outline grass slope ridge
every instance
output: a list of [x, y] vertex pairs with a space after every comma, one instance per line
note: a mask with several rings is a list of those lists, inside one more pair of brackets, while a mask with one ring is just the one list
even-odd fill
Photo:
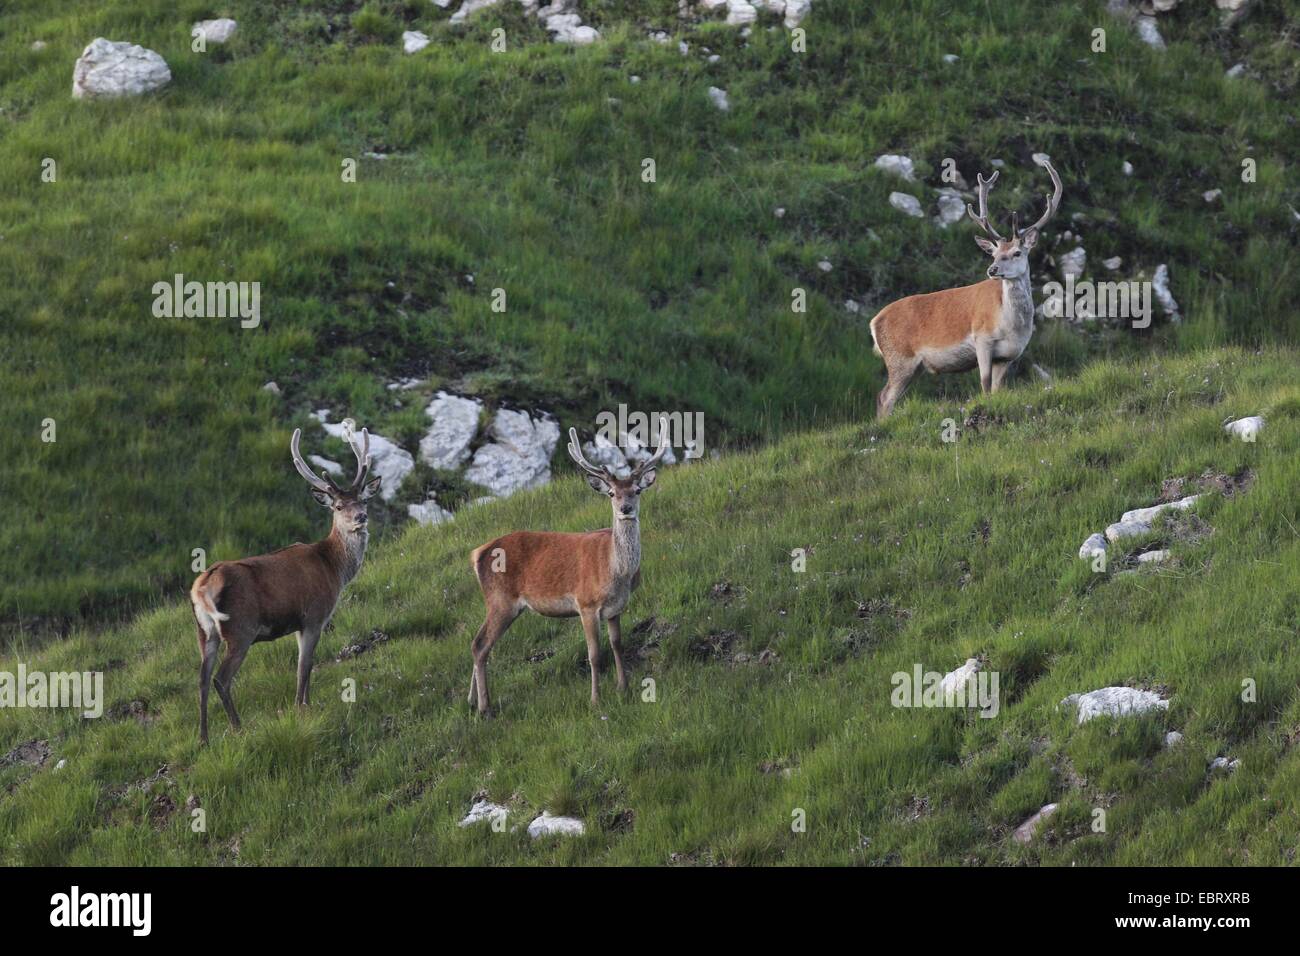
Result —
[[[429, 2], [233, 0], [217, 10], [204, 0], [14, 1], [6, 5], [0, 76], [0, 166], [14, 172], [0, 201], [0, 393], [0, 495], [16, 518], [0, 524], [0, 631], [57, 630], [71, 622], [119, 620], [187, 577], [194, 547], [216, 560], [272, 548], [312, 527], [314, 507], [282, 479], [286, 438], [297, 424], [320, 452], [307, 412], [325, 405], [413, 448], [427, 424], [419, 403], [398, 404], [384, 384], [402, 375], [581, 422], [618, 405], [704, 412], [712, 445], [739, 445], [868, 414], [882, 375], [866, 326], [875, 308], [896, 297], [981, 279], [985, 265], [965, 226], [944, 231], [891, 209], [889, 192], [904, 188], [931, 205], [942, 158], [953, 157], [969, 181], [995, 157], [1008, 163], [994, 201], [1001, 214], [1038, 206], [1044, 185], [1030, 154], [1049, 151], [1066, 182], [1062, 213], [1039, 245], [1082, 227], [1091, 262], [1121, 255], [1126, 276], [1168, 261], [1185, 325], [1157, 333], [1163, 342], [1196, 345], [1297, 339], [1293, 160], [1300, 132], [1284, 108], [1294, 85], [1294, 5], [1263, 6], [1228, 38], [1208, 2], [1161, 19], [1171, 48], [1155, 53], [1094, 3], [1009, 0], [995, 4], [818, 2], [807, 20], [807, 52], [793, 53], [787, 31], [678, 21], [676, 1], [583, 3], [604, 39], [581, 50], [553, 42], [511, 2], [484, 12], [460, 32]], [[125, 102], [73, 102], [69, 87], [75, 58], [95, 35], [141, 43], [165, 56], [175, 79], [159, 94]], [[263, 325], [249, 333], [233, 321], [153, 318], [151, 287], [179, 273], [192, 280], [261, 282]], [[1030, 358], [1061, 370], [1091, 352], [1130, 347], [1134, 336], [1086, 338], [1052, 322], [1035, 334]], [[233, 42], [200, 55], [190, 50], [189, 23], [220, 12], [241, 22]], [[870, 167], [886, 151], [914, 155], [925, 185], [911, 186]], [[429, 32], [435, 43], [407, 57], [394, 37], [402, 25]], [[406, 485], [394, 514], [444, 479], [424, 471]], [[1267, 70], [1267, 81], [1223, 77], [1239, 57]], [[971, 378], [917, 385], [925, 393], [970, 394]], [[689, 56], [647, 38], [651, 26], [689, 43]], [[732, 109], [722, 114], [709, 103], [709, 86], [728, 89]], [[1258, 182], [1240, 182], [1242, 157], [1258, 160]], [[1107, 54], [1091, 54], [1092, 30], [1108, 28]], [[808, 312], [791, 312], [792, 288], [808, 291]], [[341, 181], [344, 158], [361, 161], [355, 184]], [[644, 158], [656, 159], [657, 183], [640, 181]], [[58, 442], [40, 441], [44, 419], [57, 421]], [[491, 311], [493, 288], [507, 291], [507, 312]], [[510, 39], [503, 54], [488, 45], [498, 26]], [[1223, 203], [1207, 207], [1199, 193], [1220, 186]], [[45, 158], [57, 161], [57, 182], [41, 181]]]
[[[216, 709], [213, 747], [197, 748], [195, 627], [183, 602], [162, 607], [121, 628], [22, 655], [30, 669], [104, 668], [114, 718], [88, 722], [67, 713], [11, 711], [0, 726], [0, 754], [31, 738], [48, 739], [55, 753], [43, 768], [0, 768], [0, 860], [10, 863], [1045, 863], [1277, 864], [1291, 861], [1300, 836], [1296, 636], [1300, 627], [1299, 396], [1296, 352], [1221, 350], [1198, 356], [1100, 363], [1050, 389], [1020, 386], [965, 409], [914, 398], [886, 425], [855, 425], [792, 437], [764, 450], [664, 472], [643, 506], [644, 582], [624, 619], [633, 691], [621, 699], [606, 668], [602, 708], [591, 711], [578, 625], [524, 616], [498, 644], [491, 664], [497, 719], [473, 718], [466, 705], [469, 642], [483, 610], [466, 557], [473, 546], [514, 527], [584, 530], [608, 520], [607, 504], [574, 479], [468, 511], [452, 525], [412, 530], [374, 549], [321, 644], [310, 713], [292, 712], [294, 641], [255, 647], [235, 688], [246, 729], [233, 735]], [[1250, 491], [1198, 504], [1196, 534], [1158, 527], [1174, 563], [1130, 575], [1095, 575], [1074, 555], [1086, 534], [1155, 499], [1165, 478], [1253, 472]], [[891, 708], [891, 675], [919, 664], [942, 673], [977, 655], [1001, 675], [1002, 711], [992, 720], [962, 711]], [[1055, 705], [1069, 693], [1115, 684], [1163, 688], [1172, 698], [1167, 713], [1079, 726]], [[512, 807], [512, 825], [543, 809], [584, 817], [586, 837], [543, 841], [455, 825], [479, 792]], [[1008, 839], [1011, 829], [1050, 800], [1062, 807], [1029, 847]], [[1259, 412], [1269, 420], [1255, 445], [1223, 434], [1223, 418]], [[207, 833], [193, 834], [183, 807], [192, 794], [207, 813]], [[389, 637], [357, 657], [331, 658], [378, 629]], [[943, 418], [972, 419], [955, 446], [940, 441]], [[1210, 776], [1206, 765], [1218, 754], [1241, 759], [1235, 774]], [[339, 699], [344, 679], [356, 679], [356, 704]], [[806, 549], [807, 571], [792, 571], [791, 549]], [[807, 832], [791, 832], [794, 810], [807, 811]], [[1097, 807], [1106, 809], [1106, 833], [1090, 828]], [[1162, 748], [1165, 731], [1185, 733], [1181, 746]], [[1257, 702], [1242, 702], [1245, 678], [1257, 684]], [[640, 687], [653, 678], [657, 701], [644, 703]]]

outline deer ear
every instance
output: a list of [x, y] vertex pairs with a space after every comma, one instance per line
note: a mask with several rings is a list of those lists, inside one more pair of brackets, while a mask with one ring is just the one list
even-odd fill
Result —
[[643, 491], [649, 488], [655, 481], [657, 477], [657, 470], [652, 468], [646, 471], [637, 478], [637, 487], [638, 491]]
[[372, 497], [380, 491], [382, 480], [382, 475], [366, 483], [359, 497], [359, 500], [365, 501]]
[[602, 494], [608, 494], [610, 491], [610, 487], [604, 480], [597, 476], [588, 474], [586, 477], [587, 482], [592, 489]]
[[328, 508], [332, 507], [332, 498], [328, 493], [318, 489], [312, 489], [311, 492], [313, 498], [321, 505]]
[[1020, 248], [1027, 253], [1035, 247], [1038, 237], [1038, 230], [1032, 228], [1025, 231], [1020, 238]]
[[994, 255], [997, 249], [997, 244], [982, 236], [976, 235], [974, 238], [978, 246], [988, 255]]

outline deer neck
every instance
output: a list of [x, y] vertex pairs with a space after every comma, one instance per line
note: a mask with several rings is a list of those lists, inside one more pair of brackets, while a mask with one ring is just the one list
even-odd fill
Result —
[[611, 573], [615, 579], [623, 580], [632, 578], [639, 569], [641, 554], [639, 531], [639, 520], [621, 520], [616, 517], [613, 523], [611, 555], [610, 559]]
[[346, 586], [358, 573], [363, 561], [368, 541], [368, 531], [348, 532], [334, 528], [324, 543], [340, 581], [340, 587]]
[[1003, 316], [1009, 325], [1019, 328], [1032, 326], [1034, 317], [1034, 307], [1030, 274], [1028, 270], [1018, 279], [1002, 279], [1002, 291]]

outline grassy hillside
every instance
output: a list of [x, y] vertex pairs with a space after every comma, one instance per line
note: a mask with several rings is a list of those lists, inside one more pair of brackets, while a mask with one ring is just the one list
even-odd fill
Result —
[[[0, 63], [0, 165], [9, 172], [0, 202], [0, 459], [0, 500], [0, 628], [10, 639], [117, 621], [185, 584], [194, 547], [217, 559], [264, 550], [309, 533], [317, 516], [301, 488], [284, 480], [287, 434], [319, 406], [347, 413], [412, 449], [425, 424], [418, 395], [398, 402], [384, 384], [412, 375], [499, 403], [546, 409], [573, 423], [617, 405], [705, 412], [710, 445], [741, 447], [807, 427], [860, 420], [881, 382], [866, 323], [884, 301], [980, 278], [985, 267], [965, 225], [945, 231], [890, 209], [888, 193], [902, 187], [931, 204], [942, 158], [953, 157], [968, 180], [994, 157], [1007, 162], [995, 207], [1030, 209], [1044, 189], [1029, 155], [1049, 151], [1066, 180], [1065, 204], [1043, 248], [1080, 213], [1090, 260], [1122, 255], [1127, 276], [1167, 261], [1185, 324], [1139, 336], [1043, 326], [1029, 357], [1063, 371], [1091, 356], [1159, 347], [1296, 340], [1294, 117], [1296, 4], [1270, 4], [1227, 35], [1209, 2], [1161, 19], [1171, 48], [1156, 54], [1093, 3], [857, 3], [816, 0], [804, 54], [764, 21], [748, 41], [718, 22], [679, 21], [676, 0], [584, 3], [604, 40], [579, 50], [552, 43], [510, 3], [456, 32], [429, 2], [134, 0], [6, 3]], [[128, 102], [73, 102], [71, 67], [84, 46], [98, 35], [140, 43], [164, 55], [175, 79], [163, 92]], [[188, 278], [261, 282], [263, 323], [249, 332], [230, 320], [154, 319], [151, 286], [180, 272]], [[189, 23], [224, 13], [242, 24], [229, 47], [191, 53]], [[906, 186], [870, 166], [885, 151], [913, 155], [925, 185]], [[402, 506], [450, 479], [424, 469], [406, 484], [387, 525], [396, 529]], [[405, 27], [426, 30], [435, 43], [408, 57], [394, 38]], [[969, 395], [974, 382], [924, 383], [930, 394]], [[712, 84], [729, 90], [732, 110], [721, 114], [705, 94]], [[791, 313], [793, 287], [809, 290], [808, 313]], [[1096, 26], [1109, 28], [1106, 54], [1088, 50]], [[1258, 160], [1258, 182], [1239, 181], [1245, 156]], [[1251, 74], [1229, 81], [1224, 68], [1245, 57]], [[490, 289], [507, 290], [507, 312], [490, 310]], [[360, 161], [357, 183], [340, 181], [346, 158]], [[487, 46], [494, 28], [506, 28], [506, 52]], [[657, 183], [640, 180], [645, 157], [657, 161]], [[40, 441], [44, 420], [57, 422], [57, 443]], [[1223, 203], [1207, 207], [1199, 193], [1222, 187]], [[41, 181], [44, 159], [57, 162], [57, 181]], [[648, 29], [669, 30], [672, 43], [649, 41]]]
[[[885, 426], [849, 425], [663, 474], [643, 506], [644, 582], [624, 619], [634, 692], [620, 699], [607, 670], [600, 710], [589, 709], [584, 646], [576, 623], [522, 617], [498, 645], [490, 666], [499, 717], [483, 722], [467, 710], [468, 646], [482, 609], [466, 556], [473, 546], [516, 526], [582, 530], [608, 520], [608, 505], [575, 479], [465, 512], [452, 525], [408, 531], [374, 549], [322, 643], [310, 713], [293, 712], [293, 640], [255, 647], [235, 687], [246, 729], [232, 735], [215, 705], [213, 746], [197, 748], [194, 628], [187, 605], [170, 602], [107, 634], [80, 632], [51, 648], [0, 657], [0, 670], [105, 668], [111, 717], [91, 722], [66, 713], [10, 711], [0, 729], [0, 753], [35, 737], [53, 748], [46, 766], [0, 768], [0, 860], [11, 863], [1112, 863], [1275, 864], [1291, 862], [1298, 842], [1300, 631], [1300, 388], [1295, 351], [1217, 350], [1195, 356], [1097, 364], [1050, 389], [1026, 384], [962, 410], [953, 402], [907, 401]], [[1118, 551], [1105, 575], [1075, 557], [1085, 535], [1158, 498], [1167, 479], [1185, 478], [1189, 493], [1205, 476], [1230, 475], [1236, 495], [1213, 493], [1186, 517], [1134, 545], [1166, 544], [1172, 563], [1127, 574]], [[1002, 709], [993, 720], [962, 711], [890, 707], [892, 673], [952, 669], [971, 656], [1000, 674]], [[560, 842], [455, 826], [478, 792], [511, 806], [512, 825], [543, 809], [581, 815], [589, 835]], [[1078, 725], [1055, 705], [1067, 694], [1117, 683], [1160, 689], [1172, 703], [1159, 715]], [[1008, 832], [1049, 800], [1062, 807], [1040, 840], [1023, 847]], [[1255, 444], [1222, 433], [1223, 418], [1253, 413], [1269, 421]], [[192, 834], [184, 807], [191, 794], [207, 813], [207, 833]], [[379, 631], [388, 639], [338, 663], [335, 655]], [[1242, 761], [1233, 775], [1206, 772], [1219, 754]], [[946, 417], [966, 423], [955, 445], [940, 440]], [[340, 701], [344, 679], [357, 680], [356, 704]], [[1106, 810], [1106, 833], [1091, 832], [1094, 809]], [[794, 810], [806, 810], [807, 832], [791, 832]], [[1256, 703], [1240, 699], [1245, 678], [1259, 687]], [[806, 549], [806, 571], [791, 570], [794, 548]], [[638, 688], [653, 678], [657, 701], [644, 703]], [[1162, 747], [1167, 729], [1186, 734], [1181, 745]]]

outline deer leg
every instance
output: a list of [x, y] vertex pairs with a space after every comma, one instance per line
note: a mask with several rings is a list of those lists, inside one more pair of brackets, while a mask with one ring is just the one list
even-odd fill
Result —
[[999, 392], [1003, 386], [1003, 381], [1014, 362], [1007, 362], [993, 363], [991, 371], [991, 392]]
[[595, 610], [581, 612], [581, 620], [586, 640], [591, 677], [591, 701], [593, 705], [598, 703], [599, 627], [599, 618]]
[[619, 615], [609, 618], [606, 624], [610, 643], [615, 661], [617, 677], [617, 686], [619, 691], [626, 691], [627, 684], [622, 653], [621, 638], [621, 625]]
[[877, 400], [877, 420], [883, 420], [888, 417], [897, 401], [903, 394], [921, 367], [920, 360], [912, 359], [910, 365], [902, 364], [888, 367], [888, 379]]
[[474, 671], [470, 692], [476, 692], [478, 713], [485, 717], [490, 715], [490, 705], [486, 669], [487, 659], [494, 644], [507, 629], [518, 615], [519, 611], [511, 609], [507, 611], [499, 611], [489, 610], [485, 623], [476, 636], [471, 647], [474, 661]]
[[468, 703], [470, 707], [476, 707], [478, 699], [477, 668], [477, 650], [481, 645], [487, 630], [486, 620], [476, 634], [471, 644], [471, 653], [472, 657], [470, 686], [469, 687]]
[[992, 354], [991, 347], [986, 343], [976, 343], [976, 355], [979, 369], [981, 389], [982, 393], [987, 394], [992, 390]]
[[242, 641], [234, 642], [227, 641], [226, 648], [220, 667], [214, 679], [214, 683], [224, 705], [233, 729], [240, 730], [241, 723], [233, 701], [232, 690], [232, 683], [251, 645]]
[[208, 637], [200, 626], [199, 637], [202, 659], [199, 680], [200, 742], [203, 746], [208, 743], [208, 698], [212, 674], [220, 647], [220, 637]]
[[300, 708], [309, 705], [309, 694], [311, 674], [315, 649], [320, 638], [322, 628], [305, 628], [297, 634], [298, 651], [297, 684], [295, 702]]

